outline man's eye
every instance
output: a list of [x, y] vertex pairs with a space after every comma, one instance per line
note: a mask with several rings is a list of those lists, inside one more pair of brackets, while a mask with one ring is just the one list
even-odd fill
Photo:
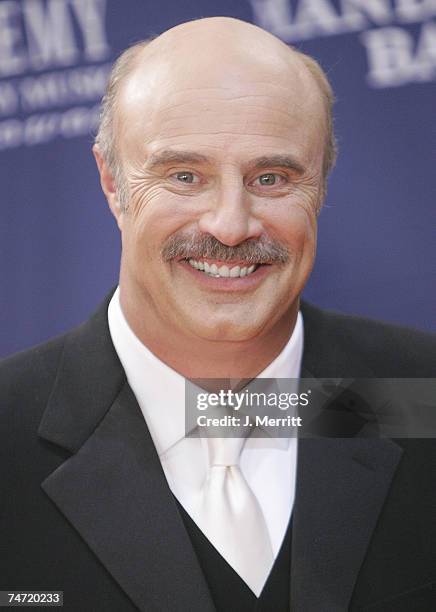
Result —
[[189, 172], [178, 172], [173, 175], [174, 178], [178, 181], [187, 184], [192, 184], [196, 181], [196, 177], [193, 173]]
[[264, 186], [272, 186], [280, 184], [284, 179], [283, 178], [283, 177], [277, 174], [273, 173], [267, 173], [257, 177], [256, 181], [257, 181], [259, 185]]

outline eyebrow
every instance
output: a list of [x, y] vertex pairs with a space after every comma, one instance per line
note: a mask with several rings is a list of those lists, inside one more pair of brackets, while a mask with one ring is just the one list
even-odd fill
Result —
[[177, 151], [168, 149], [152, 154], [146, 164], [149, 170], [175, 163], [178, 164], [207, 163], [211, 161], [207, 156], [195, 152], [185, 151]]
[[[151, 170], [171, 164], [185, 164], [212, 163], [213, 160], [206, 156], [192, 151], [179, 151], [167, 149], [151, 155], [146, 165], [149, 170]], [[264, 169], [276, 167], [283, 167], [303, 175], [305, 169], [303, 165], [290, 155], [280, 154], [263, 156], [250, 160], [247, 165], [249, 170], [258, 169]]]
[[249, 164], [250, 169], [263, 169], [275, 167], [283, 167], [294, 171], [299, 174], [303, 174], [305, 169], [304, 166], [293, 157], [288, 155], [276, 154], [277, 155], [266, 156], [262, 156], [257, 158], [250, 161]]

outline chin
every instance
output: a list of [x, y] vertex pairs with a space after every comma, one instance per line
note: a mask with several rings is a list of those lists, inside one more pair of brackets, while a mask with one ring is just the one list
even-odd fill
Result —
[[194, 327], [193, 332], [199, 337], [205, 340], [220, 342], [242, 342], [251, 340], [261, 333], [265, 326], [254, 322], [239, 322], [231, 320], [221, 320], [217, 321], [210, 321], [206, 325], [204, 321]]

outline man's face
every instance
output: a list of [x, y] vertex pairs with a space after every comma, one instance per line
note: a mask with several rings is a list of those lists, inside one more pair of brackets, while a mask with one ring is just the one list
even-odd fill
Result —
[[299, 62], [292, 68], [244, 63], [226, 70], [199, 60], [195, 69], [184, 63], [138, 70], [127, 83], [120, 98], [119, 132], [121, 160], [130, 192], [129, 207], [119, 218], [122, 235], [122, 259], [121, 286], [143, 315], [166, 330], [213, 341], [245, 341], [271, 331], [294, 311], [313, 264], [316, 244], [316, 216], [322, 184], [321, 172], [324, 143], [323, 110], [317, 86]]

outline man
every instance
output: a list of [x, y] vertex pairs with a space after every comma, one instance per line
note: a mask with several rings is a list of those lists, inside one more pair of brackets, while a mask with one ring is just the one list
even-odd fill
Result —
[[[1, 370], [3, 423], [9, 432], [2, 441], [3, 486], [2, 590], [63, 590], [66, 610], [144, 611], [291, 610], [306, 612], [431, 610], [436, 602], [435, 488], [436, 454], [432, 440], [341, 439], [299, 439], [237, 437], [220, 446], [206, 438], [184, 436], [184, 379], [231, 379], [321, 377], [432, 377], [435, 372], [435, 340], [425, 334], [325, 312], [299, 301], [314, 262], [317, 220], [334, 154], [330, 87], [318, 64], [262, 30], [234, 19], [212, 18], [181, 25], [127, 51], [115, 65], [103, 105], [102, 121], [94, 149], [103, 190], [121, 233], [122, 251], [119, 288], [86, 324], [60, 338], [5, 361]], [[233, 459], [227, 458], [235, 440], [242, 440]]]

